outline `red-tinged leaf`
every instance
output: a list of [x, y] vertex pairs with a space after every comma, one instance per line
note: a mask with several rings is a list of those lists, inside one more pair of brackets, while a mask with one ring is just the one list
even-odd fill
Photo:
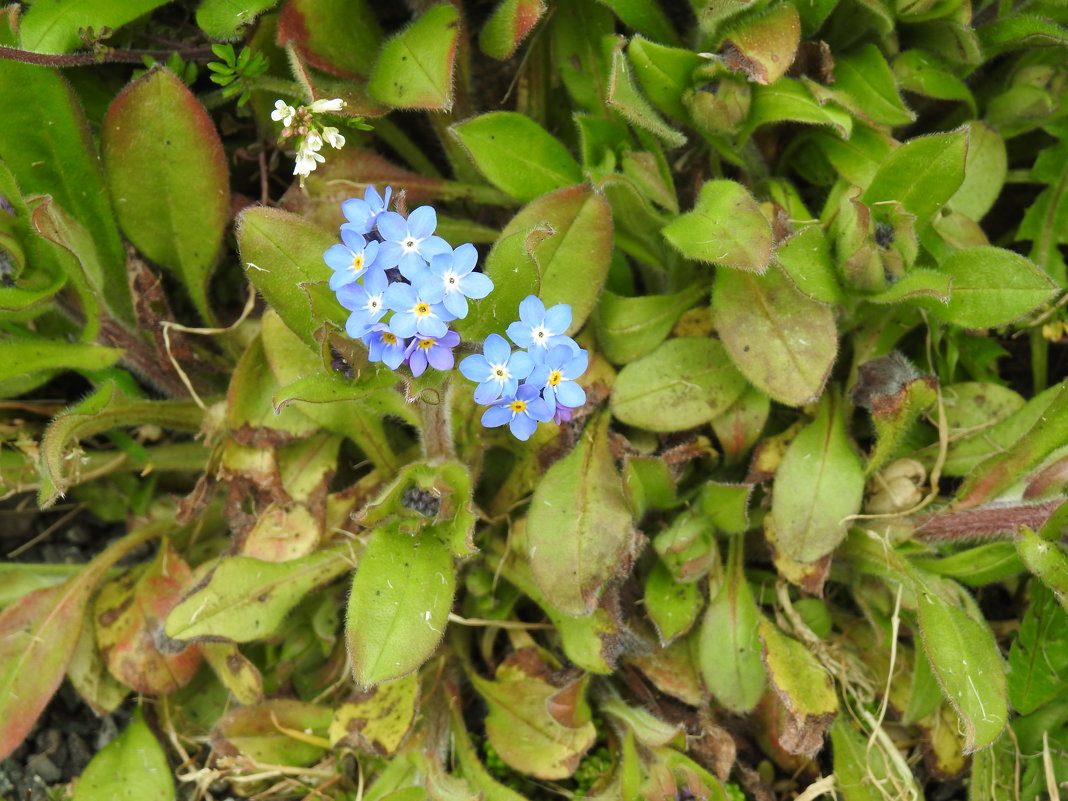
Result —
[[181, 598], [183, 589], [192, 579], [192, 571], [168, 542], [164, 542], [152, 563], [130, 571], [102, 587], [95, 601], [94, 616], [97, 640], [111, 673], [126, 685], [143, 694], [170, 694], [189, 682], [200, 665], [201, 655], [198, 645], [181, 643], [173, 648], [161, 638], [164, 619]]
[[23, 597], [0, 613], [0, 722], [0, 759], [8, 757], [23, 740], [59, 686], [78, 642], [89, 599], [96, 586], [112, 566], [134, 547], [161, 534], [170, 524], [154, 524], [131, 533], [111, 546], [88, 564], [83, 571], [60, 584], [35, 591]]
[[363, 77], [370, 73], [382, 41], [382, 32], [367, 0], [350, 0], [340, 3], [329, 0], [291, 0], [284, 5], [278, 21], [278, 44], [282, 46], [292, 45], [303, 60], [322, 71], [345, 78]]
[[156, 68], [129, 84], [111, 104], [103, 125], [102, 148], [112, 202], [123, 231], [142, 253], [179, 276], [204, 319], [213, 319], [207, 300], [207, 281], [229, 217], [230, 204], [228, 167], [219, 136], [206, 110], [178, 77], [165, 68]]
[[524, 39], [546, 11], [545, 0], [502, 0], [482, 29], [479, 36], [479, 45], [486, 54], [498, 60], [504, 60], [511, 57]]

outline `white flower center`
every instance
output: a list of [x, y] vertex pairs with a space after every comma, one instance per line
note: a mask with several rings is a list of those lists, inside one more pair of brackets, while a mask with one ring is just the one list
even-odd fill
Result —
[[545, 326], [540, 326], [532, 329], [532, 339], [535, 344], [542, 346], [547, 346], [547, 340], [551, 334]]
[[454, 290], [457, 286], [459, 282], [459, 277], [455, 273], [450, 270], [444, 274], [443, 278], [447, 286], [450, 291]]
[[510, 373], [506, 365], [507, 364], [496, 364], [490, 366], [492, 378], [502, 384], [511, 378]]
[[403, 246], [406, 252], [411, 252], [415, 250], [418, 243], [414, 238], [410, 237], [404, 241]]

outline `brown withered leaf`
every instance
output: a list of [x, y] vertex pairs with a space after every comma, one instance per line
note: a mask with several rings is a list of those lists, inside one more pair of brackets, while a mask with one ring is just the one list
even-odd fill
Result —
[[395, 753], [408, 737], [417, 716], [420, 691], [418, 672], [401, 678], [380, 684], [351, 698], [336, 709], [329, 727], [329, 737], [332, 747], [341, 746], [359, 749], [382, 756], [389, 756]]

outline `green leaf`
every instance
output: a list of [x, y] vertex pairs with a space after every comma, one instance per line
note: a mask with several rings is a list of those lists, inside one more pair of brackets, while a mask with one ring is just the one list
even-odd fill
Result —
[[673, 44], [678, 43], [678, 36], [657, 0], [600, 0], [612, 9], [616, 15], [626, 26], [655, 41]]
[[234, 40], [241, 38], [244, 28], [253, 24], [259, 15], [276, 5], [279, 0], [202, 0], [196, 11], [196, 23], [207, 36], [213, 39]]
[[712, 180], [703, 185], [693, 210], [681, 215], [664, 227], [663, 234], [668, 241], [688, 258], [760, 273], [764, 272], [771, 257], [772, 245], [772, 226], [749, 191], [739, 183], [726, 180]]
[[267, 764], [294, 766], [311, 764], [322, 758], [326, 749], [314, 741], [299, 740], [283, 729], [307, 734], [323, 740], [332, 717], [332, 710], [328, 707], [291, 699], [278, 698], [264, 701], [256, 705], [234, 709], [220, 719], [211, 733], [211, 745], [215, 752]]
[[0, 126], [0, 160], [15, 176], [23, 193], [49, 195], [55, 202], [45, 201], [44, 206], [58, 205], [76, 220], [86, 237], [94, 243], [93, 250], [101, 271], [100, 281], [95, 286], [103, 295], [111, 312], [122, 320], [133, 321], [133, 307], [126, 274], [125, 255], [108, 199], [103, 173], [81, 104], [70, 85], [53, 70], [4, 58], [0, 63], [0, 105], [8, 110], [6, 125]]
[[812, 651], [802, 643], [785, 635], [773, 624], [761, 617], [757, 627], [764, 647], [762, 654], [771, 686], [787, 713], [779, 739], [781, 746], [789, 753], [813, 756], [822, 748], [824, 735], [838, 713], [838, 702], [831, 676]]
[[717, 702], [736, 714], [746, 714], [754, 709], [764, 692], [766, 684], [766, 673], [760, 655], [758, 635], [759, 612], [744, 574], [743, 539], [740, 535], [730, 538], [726, 575], [718, 592], [710, 601], [704, 616], [696, 649], [697, 657], [705, 684]]
[[566, 614], [580, 616], [593, 612], [606, 583], [618, 574], [632, 546], [632, 518], [623, 493], [622, 483], [609, 450], [608, 414], [602, 412], [588, 424], [583, 436], [569, 454], [549, 467], [535, 490], [527, 520], [527, 552], [533, 578], [550, 603]]
[[[745, 380], [732, 364], [720, 343], [712, 338], [682, 337], [666, 341], [648, 355], [627, 365], [617, 377], [611, 400], [612, 415], [624, 423], [657, 432], [681, 431], [709, 422], [726, 411], [745, 389]], [[666, 416], [663, 411], [669, 408], [672, 414]]]
[[920, 229], [957, 192], [964, 179], [969, 137], [968, 128], [960, 128], [953, 132], [916, 137], [890, 152], [860, 199], [870, 206], [875, 203], [897, 200], [910, 212], [916, 216], [916, 228]]
[[615, 29], [615, 21], [611, 12], [597, 0], [577, 0], [555, 7], [549, 29], [552, 61], [575, 105], [584, 110], [604, 116], [604, 100], [607, 90], [607, 67], [602, 45], [603, 38], [612, 35]]
[[174, 801], [175, 788], [166, 753], [138, 710], [126, 729], [93, 757], [78, 780], [73, 796], [73, 801]]
[[121, 349], [94, 345], [44, 340], [19, 340], [0, 341], [0, 381], [45, 370], [68, 369], [91, 371], [104, 369], [116, 363], [123, 354]]
[[1009, 699], [1016, 710], [1023, 715], [1029, 714], [1045, 703], [1065, 694], [1064, 676], [1068, 668], [1068, 615], [1058, 602], [1053, 592], [1038, 580], [1029, 584], [1030, 600], [1010, 649], [1007, 687]]
[[924, 649], [944, 694], [959, 716], [964, 737], [964, 749], [967, 754], [982, 749], [994, 742], [1004, 730], [1008, 716], [1005, 668], [995, 640], [989, 628], [959, 606], [949, 602], [933, 587], [920, 585], [917, 616]]
[[769, 415], [771, 402], [769, 397], [757, 388], [750, 385], [734, 403], [722, 414], [711, 421], [711, 425], [728, 464], [737, 463], [755, 445], [763, 431]]
[[607, 105], [621, 114], [631, 125], [649, 132], [673, 148], [685, 144], [686, 136], [668, 125], [635, 85], [632, 74], [632, 67], [623, 51], [625, 40], [618, 40], [611, 53], [611, 63], [606, 98]]
[[1040, 47], [1068, 46], [1068, 28], [1034, 14], [1018, 13], [991, 22], [976, 29], [985, 57], [990, 58], [1007, 51]]
[[402, 533], [396, 524], [385, 524], [373, 532], [353, 580], [346, 620], [346, 635], [354, 678], [358, 686], [367, 687], [403, 676], [419, 668], [431, 655], [442, 638], [455, 591], [455, 577], [449, 544], [436, 527], [431, 526], [414, 535]]
[[818, 129], [809, 134], [812, 140], [839, 174], [849, 182], [857, 187], [868, 185], [895, 144], [894, 140], [881, 130], [858, 121], [854, 126], [848, 139], [842, 139], [831, 133]]
[[319, 374], [306, 376], [279, 389], [272, 397], [271, 402], [276, 412], [280, 412], [294, 402], [315, 404], [334, 403], [361, 399], [384, 388], [394, 386], [398, 381], [398, 375], [384, 371], [377, 373], [370, 381], [358, 381], [346, 380], [341, 375]]
[[865, 479], [863, 467], [846, 434], [841, 402], [829, 391], [821, 403], [818, 416], [795, 437], [786, 450], [775, 476], [770, 520], [773, 526], [767, 531], [776, 551], [798, 562], [813, 563], [832, 552], [844, 538], [848, 528], [842, 519], [859, 512], [863, 498]]
[[717, 271], [712, 300], [713, 320], [722, 341], [733, 362], [750, 382], [773, 399], [790, 406], [799, 406], [812, 401], [820, 395], [837, 353], [837, 339], [833, 310], [812, 300], [801, 293], [778, 267], [773, 266], [763, 276], [732, 270]]
[[159, 401], [131, 399], [118, 390], [114, 382], [108, 382], [89, 397], [57, 415], [49, 425], [41, 441], [41, 484], [37, 501], [43, 507], [50, 506], [70, 486], [68, 445], [114, 428], [146, 424], [154, 424], [166, 429], [190, 432], [199, 431], [203, 421], [203, 411], [191, 401]]
[[1000, 195], [1005, 182], [1007, 167], [1007, 155], [1005, 143], [1000, 134], [981, 122], [973, 121], [965, 125], [969, 132], [969, 142], [965, 165], [965, 177], [960, 187], [947, 203], [948, 207], [978, 221], [988, 212]]
[[[1016, 541], [1017, 552], [1028, 569], [1045, 585], [1052, 591], [1054, 596], [1064, 609], [1068, 612], [1068, 555], [1059, 544], [1059, 533], [1060, 526], [1056, 526], [1054, 532], [1058, 539], [1051, 541], [1046, 539], [1025, 526], [1021, 526]], [[1060, 521], [1063, 526], [1064, 515], [1062, 511]]]
[[845, 296], [838, 282], [829, 242], [821, 226], [812, 224], [802, 229], [779, 244], [774, 253], [775, 260], [800, 291], [811, 299], [825, 304], [844, 303]]
[[470, 322], [457, 326], [466, 339], [483, 339], [491, 333], [502, 331], [518, 317], [518, 304], [529, 294], [538, 294], [547, 307], [560, 303], [571, 304], [573, 316], [569, 334], [579, 330], [594, 307], [611, 261], [613, 228], [610, 210], [604, 196], [586, 186], [575, 186], [562, 189], [539, 198], [522, 209], [506, 226], [486, 260], [486, 274], [494, 281], [495, 289], [468, 318]]
[[703, 596], [696, 582], [677, 582], [670, 570], [661, 562], [657, 560], [646, 579], [644, 587], [644, 606], [655, 627], [661, 643], [664, 646], [688, 632], [696, 620], [704, 601]]
[[1057, 291], [1056, 285], [1041, 269], [1030, 260], [1012, 251], [989, 246], [954, 250], [940, 265], [939, 272], [952, 278], [951, 294], [947, 304], [927, 303], [923, 304], [933, 315], [964, 328], [987, 328], [1006, 325], [1025, 316], [1053, 298]]
[[480, 115], [451, 129], [463, 144], [479, 169], [493, 184], [522, 202], [529, 202], [556, 189], [582, 183], [582, 169], [563, 144], [526, 115], [502, 111]]
[[276, 433], [278, 439], [284, 441], [312, 434], [316, 428], [315, 423], [300, 412], [298, 407], [289, 407], [277, 411], [273, 399], [280, 390], [269, 367], [261, 337], [257, 337], [244, 352], [233, 371], [227, 394], [225, 416], [226, 427], [232, 432], [248, 435], [258, 429], [266, 429]]
[[[967, 476], [982, 462], [989, 459], [993, 464], [1027, 437], [1028, 433], [1043, 420], [1055, 400], [1059, 406], [1065, 401], [1060, 395], [1064, 388], [1063, 382], [1047, 389], [1031, 398], [1024, 406], [998, 421], [970, 435], [951, 442], [947, 454], [945, 469], [946, 475], [957, 477]], [[1009, 473], [1016, 468], [1010, 465], [1007, 470], [1001, 473], [1002, 477], [1010, 481]], [[994, 483], [996, 491], [1000, 491], [1000, 479]], [[1048, 438], [1046, 442], [1052, 442], [1054, 438]], [[988, 497], [984, 491], [983, 498]]]
[[615, 364], [625, 364], [646, 355], [666, 338], [683, 312], [692, 306], [703, 293], [700, 287], [695, 284], [674, 294], [666, 295], [650, 295], [635, 297], [623, 297], [606, 290], [602, 293], [595, 315], [595, 329], [598, 341], [605, 356]]
[[1042, 150], [1031, 169], [1031, 177], [1047, 185], [1026, 211], [1017, 233], [1019, 239], [1032, 241], [1031, 257], [1050, 274], [1064, 280], [1063, 259], [1057, 245], [1068, 243], [1068, 137], [1057, 144]]
[[205, 320], [215, 320], [207, 300], [207, 283], [230, 213], [229, 175], [221, 140], [207, 112], [181, 80], [166, 68], [155, 68], [127, 86], [112, 103], [105, 118], [102, 136], [102, 151], [113, 205], [124, 233], [144, 255], [179, 276]]
[[919, 301], [926, 301], [928, 306], [933, 306], [932, 300], [945, 306], [951, 295], [953, 284], [952, 278], [944, 273], [920, 268], [911, 270], [901, 279], [877, 294], [865, 296], [864, 301], [879, 304], [893, 304], [907, 301], [919, 304]]
[[631, 40], [627, 50], [627, 55], [644, 93], [659, 110], [681, 120], [687, 120], [688, 114], [682, 100], [683, 94], [691, 87], [693, 73], [705, 63], [701, 57], [689, 50], [666, 46], [636, 35]]
[[460, 27], [459, 12], [451, 3], [441, 3], [428, 9], [408, 27], [388, 40], [379, 55], [368, 83], [368, 92], [378, 101], [397, 108], [441, 109], [448, 111], [452, 105], [452, 75]]
[[324, 585], [351, 568], [348, 545], [322, 550], [303, 558], [280, 562], [270, 562], [244, 556], [224, 557], [189, 594], [168, 615], [163, 628], [168, 637], [177, 640], [222, 640], [246, 642], [269, 637], [281, 627], [288, 612], [317, 587]]
[[[246, 210], [238, 217], [237, 240], [246, 275], [290, 329], [315, 351], [319, 348], [314, 335], [324, 322], [313, 315], [308, 291], [334, 296], [326, 286], [331, 274], [330, 268], [322, 261], [322, 253], [336, 242], [335, 238], [321, 228], [297, 216], [280, 210], [257, 207]], [[335, 301], [337, 320], [343, 327], [346, 311]]]
[[[902, 777], [897, 771], [891, 774], [883, 751], [878, 748], [869, 748], [867, 735], [863, 736], [854, 725], [839, 717], [830, 728], [836, 787], [846, 801], [880, 801], [883, 796], [878, 788], [900, 782]], [[922, 791], [913, 779], [907, 791], [922, 798]]]
[[501, 0], [479, 33], [479, 45], [483, 52], [495, 59], [505, 60], [511, 57], [525, 38], [545, 13], [546, 7], [544, 0]]
[[835, 58], [833, 87], [835, 94], [841, 92], [853, 99], [856, 108], [861, 114], [882, 125], [895, 126], [905, 125], [915, 120], [916, 114], [906, 107], [898, 93], [894, 76], [887, 62], [877, 47], [870, 43], [853, 52]]
[[165, 4], [169, 0], [66, 0], [60, 3], [33, 3], [19, 19], [20, 42], [24, 49], [42, 53], [68, 53], [83, 47], [79, 30], [92, 27], [98, 35], [105, 28], [116, 29]]
[[967, 84], [953, 73], [949, 67], [936, 55], [924, 50], [913, 49], [900, 53], [895, 59], [893, 65], [894, 74], [901, 88], [917, 94], [942, 100], [954, 100], [966, 103], [972, 115], [976, 114], [976, 103], [973, 95]]
[[835, 104], [821, 104], [804, 84], [794, 78], [782, 78], [768, 86], [756, 84], [752, 88], [751, 104], [749, 115], [740, 133], [742, 140], [747, 138], [760, 126], [776, 122], [791, 121], [831, 127], [841, 138], [849, 138], [853, 125], [853, 117]]
[[[327, 73], [345, 78], [361, 78], [371, 73], [382, 45], [383, 34], [370, 0], [347, 0], [343, 4], [327, 0], [288, 0], [279, 14], [277, 40], [280, 47], [291, 46], [312, 66]], [[335, 96], [332, 92], [325, 97]]]
[[133, 548], [163, 533], [171, 523], [157, 523], [131, 532], [97, 556], [83, 570], [61, 583], [31, 592], [0, 612], [0, 717], [5, 723], [0, 729], [0, 759], [8, 757], [27, 735], [62, 681], [64, 673], [78, 643], [88, 603], [95, 588], [113, 566]]
[[487, 737], [501, 758], [514, 769], [541, 779], [565, 779], [573, 774], [582, 756], [595, 742], [597, 735], [585, 696], [588, 675], [559, 688], [544, 680], [549, 667], [540, 662], [533, 648], [519, 650], [497, 668], [495, 682], [474, 675], [469, 678], [490, 709], [485, 722]]

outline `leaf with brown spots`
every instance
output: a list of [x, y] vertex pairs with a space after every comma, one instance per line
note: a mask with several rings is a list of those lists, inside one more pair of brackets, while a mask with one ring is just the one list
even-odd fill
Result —
[[420, 690], [418, 672], [396, 680], [385, 682], [356, 696], [336, 709], [328, 731], [332, 748], [340, 745], [363, 750], [382, 756], [389, 756], [395, 753], [407, 738], [416, 718]]
[[191, 569], [166, 540], [151, 563], [133, 569], [102, 587], [95, 601], [93, 615], [97, 640], [110, 672], [126, 685], [143, 694], [165, 694], [175, 692], [190, 680], [202, 661], [197, 646], [174, 645], [161, 637], [163, 620], [178, 601], [192, 574]]

